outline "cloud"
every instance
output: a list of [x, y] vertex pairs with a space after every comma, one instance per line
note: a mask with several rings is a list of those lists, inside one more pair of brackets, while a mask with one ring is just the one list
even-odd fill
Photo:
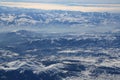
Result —
[[68, 5], [54, 4], [40, 3], [32, 3], [18, 2], [0, 2], [0, 5], [3, 6], [15, 7], [28, 8], [40, 9], [49, 10], [65, 10], [76, 11], [91, 12], [119, 12], [120, 5], [118, 4], [119, 5], [113, 4], [106, 4], [92, 5], [86, 5], [72, 6]]
[[9, 1], [16, 2], [52, 2], [65, 3], [74, 3], [72, 2], [77, 3], [84, 3], [85, 4], [86, 3], [90, 4], [99, 3], [103, 3], [101, 4], [105, 3], [103, 4], [110, 3], [120, 3], [120, 0], [0, 0], [0, 1], [4, 1], [9, 2]]

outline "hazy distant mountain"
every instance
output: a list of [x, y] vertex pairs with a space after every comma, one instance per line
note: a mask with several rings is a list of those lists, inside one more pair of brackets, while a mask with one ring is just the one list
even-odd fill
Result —
[[76, 25], [74, 24], [81, 25], [119, 25], [120, 23], [120, 14], [118, 13], [109, 13], [105, 12], [101, 13], [95, 12], [86, 12], [72, 11], [68, 11], [54, 10], [48, 11], [50, 10], [39, 10], [29, 9], [17, 8], [1, 7], [0, 8], [0, 25], [4, 25], [3, 26], [7, 25], [11, 26], [9, 25], [22, 26], [31, 26], [35, 25], [37, 26], [50, 24], [57, 25], [61, 25], [59, 24], [66, 25]]

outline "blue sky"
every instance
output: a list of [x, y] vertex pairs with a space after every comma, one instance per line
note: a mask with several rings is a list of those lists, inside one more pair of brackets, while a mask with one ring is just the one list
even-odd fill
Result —
[[50, 3], [48, 2], [55, 3], [74, 3], [72, 2], [76, 3], [87, 4], [95, 4], [97, 3], [101, 4], [105, 4], [109, 3], [114, 4], [115, 3], [116, 4], [120, 4], [120, 0], [0, 0], [0, 1], [13, 2], [45, 2]]

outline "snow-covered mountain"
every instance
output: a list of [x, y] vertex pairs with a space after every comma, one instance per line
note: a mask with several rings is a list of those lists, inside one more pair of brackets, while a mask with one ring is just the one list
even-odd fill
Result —
[[81, 80], [79, 79], [85, 80], [83, 79], [92, 80], [105, 80], [103, 79], [119, 80], [120, 78], [120, 58], [119, 60], [120, 54], [120, 32], [118, 31], [111, 33], [104, 33], [98, 34], [100, 33], [93, 34], [95, 33], [89, 34], [77, 34], [71, 33], [67, 34], [57, 33], [40, 33], [23, 30], [18, 31], [2, 33], [0, 33], [0, 80], [14, 80], [12, 79], [27, 80], [25, 79], [33, 80]]
[[66, 25], [72, 25], [76, 24], [83, 25], [109, 25], [107, 24], [112, 25], [119, 25], [120, 23], [120, 14], [118, 13], [113, 13], [101, 12], [103, 13], [97, 12], [85, 12], [73, 11], [69, 11], [53, 10], [42, 10], [28, 9], [18, 8], [2, 7], [1, 5], [0, 10], [0, 25], [8, 25], [23, 26], [21, 25], [29, 26], [38, 25], [36, 26], [51, 24], [56, 25], [54, 24], [59, 25], [61, 24]]
[[102, 12], [104, 13], [96, 12], [88, 12], [72, 11], [50, 10], [40, 10], [20, 8], [13, 8], [0, 6], [0, 80], [120, 80], [120, 25], [120, 13], [112, 13]]

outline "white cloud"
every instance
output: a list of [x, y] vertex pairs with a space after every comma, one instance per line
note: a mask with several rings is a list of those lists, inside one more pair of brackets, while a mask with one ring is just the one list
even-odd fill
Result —
[[97, 3], [120, 3], [120, 0], [0, 0], [0, 1], [4, 1], [9, 2], [9, 1], [16, 2], [52, 2], [65, 3], [70, 3], [74, 2], [81, 3], [90, 3], [88, 4]]
[[31, 3], [17, 2], [0, 2], [0, 5], [3, 6], [15, 7], [28, 8], [40, 9], [51, 10], [67, 10], [76, 11], [91, 12], [119, 12], [120, 5], [118, 4], [106, 4], [92, 5], [94, 4], [90, 5], [86, 5], [82, 6], [84, 5], [76, 6], [72, 6], [64, 5], [56, 4], [52, 4], [38, 3]]

